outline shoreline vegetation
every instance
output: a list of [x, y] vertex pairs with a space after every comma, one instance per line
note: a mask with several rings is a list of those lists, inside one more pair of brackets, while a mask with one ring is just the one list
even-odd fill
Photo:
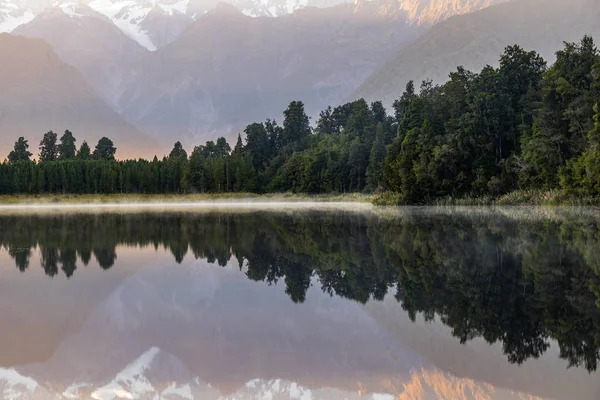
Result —
[[[600, 198], [592, 196], [583, 196], [574, 194], [570, 194], [560, 190], [517, 190], [506, 194], [495, 197], [491, 196], [475, 196], [453, 197], [449, 196], [445, 197], [426, 200], [418, 204], [410, 204], [413, 206], [436, 206], [443, 207], [496, 206], [500, 207], [511, 206], [553, 206], [562, 207], [566, 206], [571, 207], [600, 207]], [[401, 206], [403, 201], [401, 194], [394, 192], [386, 192], [376, 195], [373, 199], [373, 204], [377, 206]]]
[[15, 205], [79, 205], [86, 204], [119, 205], [152, 204], [161, 203], [167, 206], [171, 204], [184, 204], [221, 203], [225, 205], [229, 203], [241, 204], [262, 203], [266, 204], [273, 203], [350, 203], [371, 204], [377, 207], [480, 207], [542, 206], [553, 207], [600, 207], [600, 198], [590, 196], [586, 197], [567, 194], [559, 190], [542, 191], [538, 190], [524, 190], [509, 193], [498, 197], [484, 196], [469, 196], [458, 198], [449, 197], [433, 199], [416, 204], [402, 204], [399, 193], [387, 192], [376, 194], [355, 193], [341, 194], [319, 194], [315, 195], [298, 193], [270, 193], [266, 194], [246, 193], [149, 194], [48, 194], [26, 195], [0, 195], [0, 206]]
[[[19, 137], [6, 161], [0, 164], [0, 195], [10, 196], [0, 202], [95, 202], [175, 199], [179, 201], [199, 201], [242, 198], [324, 201], [371, 201], [376, 205], [491, 206], [538, 205], [565, 206], [600, 206], [600, 52], [591, 37], [586, 36], [578, 43], [566, 43], [556, 54], [556, 61], [550, 68], [543, 58], [518, 46], [507, 46], [498, 67], [485, 66], [478, 74], [459, 67], [443, 85], [437, 85], [425, 80], [418, 91], [413, 81], [408, 83], [404, 93], [393, 103], [390, 115], [381, 101], [369, 103], [362, 99], [322, 111], [313, 125], [301, 101], [292, 101], [283, 113], [282, 126], [273, 120], [248, 124], [233, 146], [223, 137], [194, 147], [190, 154], [177, 142], [167, 157], [121, 161], [116, 158], [117, 149], [111, 139], [103, 136], [93, 149], [85, 141], [77, 148], [75, 135], [68, 130], [60, 137], [50, 130], [40, 142], [38, 159], [33, 161], [27, 138]], [[334, 193], [357, 193], [342, 196]]]
[[258, 194], [251, 193], [218, 193], [214, 194], [82, 194], [62, 194], [54, 195], [50, 194], [32, 195], [0, 195], [0, 205], [31, 205], [72, 204], [76, 205], [85, 204], [111, 204], [120, 205], [124, 204], [181, 203], [188, 203], [193, 204], [197, 203], [220, 202], [226, 204], [230, 202], [240, 203], [250, 203], [254, 202], [269, 203], [284, 202], [289, 204], [304, 202], [327, 203], [372, 203], [375, 197], [374, 195], [357, 193], [343, 194], [321, 194], [317, 195], [286, 193]]

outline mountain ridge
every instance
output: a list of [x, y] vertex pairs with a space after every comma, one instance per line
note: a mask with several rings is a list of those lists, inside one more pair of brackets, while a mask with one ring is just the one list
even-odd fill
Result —
[[[291, 14], [308, 7], [327, 8], [342, 4], [354, 4], [357, 8], [378, 0], [311, 0], [132, 0], [58, 0], [54, 1], [46, 0], [29, 1], [21, 0], [0, 0], [0, 32], [11, 32], [18, 27], [30, 22], [40, 13], [49, 8], [60, 7], [67, 9], [86, 5], [107, 18], [126, 35], [148, 50], [153, 51], [173, 41], [186, 29], [203, 14], [215, 8], [221, 2], [227, 2], [246, 15], [253, 17], [279, 17]], [[410, 23], [420, 26], [430, 26], [453, 15], [471, 12], [506, 0], [394, 0], [381, 9], [379, 13], [392, 13], [401, 12], [406, 15]]]
[[40, 39], [34, 39], [2, 33], [0, 37], [0, 57], [3, 61], [0, 65], [0, 85], [3, 89], [0, 93], [0, 131], [9, 134], [0, 136], [0, 148], [8, 151], [20, 135], [27, 138], [34, 153], [43, 134], [50, 130], [60, 133], [67, 129], [72, 130], [80, 142], [86, 140], [93, 146], [101, 136], [112, 137], [122, 155], [138, 157], [155, 148], [155, 142], [126, 122], [101, 99], [97, 96], [94, 90], [86, 84], [83, 78], [75, 68], [62, 62], [48, 43]]
[[563, 42], [578, 42], [586, 33], [600, 39], [600, 30], [595, 22], [600, 16], [600, 3], [593, 0], [574, 0], [567, 3], [560, 0], [514, 0], [509, 2], [493, 6], [470, 14], [456, 16], [436, 25], [414, 42], [402, 48], [360, 86], [350, 98], [364, 98], [370, 100], [382, 100], [388, 106], [401, 95], [408, 81], [413, 80], [418, 88], [421, 81], [430, 79], [436, 84], [444, 82], [450, 73], [460, 66], [464, 66], [467, 70], [479, 71], [486, 65], [496, 65], [505, 47], [516, 44], [528, 50], [535, 50], [548, 61], [553, 63], [555, 51], [561, 48]]

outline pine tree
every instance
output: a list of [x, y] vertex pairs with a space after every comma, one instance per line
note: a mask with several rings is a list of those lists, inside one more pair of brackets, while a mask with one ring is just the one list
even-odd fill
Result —
[[28, 142], [24, 137], [20, 137], [17, 141], [14, 146], [14, 150], [9, 153], [8, 157], [9, 163], [16, 163], [22, 161], [29, 161], [32, 153], [28, 151], [29, 146]]
[[52, 131], [48, 131], [44, 136], [40, 144], [40, 150], [39, 159], [42, 163], [54, 161], [57, 159], [58, 155], [57, 134]]
[[87, 142], [88, 141], [83, 141], [83, 142], [77, 154], [77, 158], [84, 161], [92, 159], [91, 158], [91, 150]]
[[73, 135], [69, 130], [66, 130], [64, 134], [60, 139], [60, 144], [58, 145], [58, 149], [59, 159], [63, 160], [67, 160], [75, 158], [76, 154], [76, 146], [75, 144], [76, 140]]
[[305, 111], [303, 102], [299, 101], [292, 101], [284, 112], [283, 133], [283, 145], [295, 144], [294, 148], [298, 150], [300, 142], [311, 134], [311, 130], [308, 117]]
[[174, 159], [187, 160], [188, 156], [187, 153], [183, 147], [181, 143], [182, 142], [177, 141], [174, 146], [174, 147], [170, 153], [169, 156], [170, 159]]
[[240, 155], [243, 153], [244, 147], [241, 136], [239, 133], [238, 136], [236, 144], [233, 151], [236, 154]]
[[93, 155], [93, 159], [104, 160], [115, 160], [116, 149], [111, 139], [104, 137], [99, 140], [99, 141], [94, 150]]

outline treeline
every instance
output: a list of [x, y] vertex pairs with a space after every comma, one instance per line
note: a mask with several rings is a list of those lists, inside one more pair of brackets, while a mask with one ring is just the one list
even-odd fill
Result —
[[189, 156], [179, 142], [168, 156], [161, 159], [116, 161], [114, 144], [104, 137], [92, 152], [85, 142], [77, 152], [73, 135], [67, 131], [59, 140], [53, 132], [47, 133], [41, 143], [38, 162], [32, 162], [26, 139], [20, 137], [5, 163], [0, 164], [0, 193], [90, 193], [293, 192], [314, 193], [389, 192], [394, 203], [421, 204], [448, 197], [485, 196], [497, 197], [519, 189], [560, 190], [567, 194], [586, 196], [600, 196], [600, 54], [592, 39], [586, 36], [578, 43], [566, 43], [551, 68], [536, 52], [528, 52], [517, 46], [507, 47], [497, 68], [487, 66], [478, 74], [459, 68], [451, 74], [447, 83], [437, 86], [425, 81], [417, 92], [413, 81], [408, 84], [405, 92], [393, 105], [393, 115], [389, 115], [381, 102], [368, 103], [362, 99], [323, 111], [312, 127], [302, 102], [292, 102], [284, 112], [282, 126], [271, 120], [248, 125], [233, 147], [223, 138], [195, 147]]
[[119, 268], [117, 254], [118, 246], [143, 247], [150, 251], [161, 248], [171, 252], [176, 263], [191, 257], [224, 266], [236, 262], [249, 279], [283, 286], [293, 302], [304, 302], [310, 294], [310, 287], [362, 303], [381, 300], [392, 294], [399, 303], [398, 309], [390, 308], [390, 313], [402, 313], [401, 306], [413, 320], [420, 314], [427, 320], [437, 319], [450, 327], [457, 340], [464, 342], [480, 337], [491, 343], [499, 342], [510, 361], [517, 363], [542, 355], [556, 340], [560, 356], [571, 364], [596, 371], [600, 357], [600, 272], [599, 251], [600, 223], [596, 218], [568, 213], [564, 216], [523, 218], [498, 213], [479, 215], [468, 213], [427, 215], [415, 213], [383, 214], [314, 211], [304, 213], [240, 212], [226, 213], [123, 214], [20, 216], [0, 216], [0, 248], [5, 248], [21, 271], [42, 268], [49, 277], [77, 275], [93, 258], [102, 269]]
[[85, 141], [77, 152], [73, 134], [67, 130], [60, 140], [54, 132], [47, 132], [40, 144], [40, 152], [37, 162], [31, 160], [28, 141], [20, 137], [8, 158], [0, 167], [0, 194], [25, 193], [124, 193], [254, 192], [258, 193], [271, 192], [340, 193], [373, 190], [380, 186], [382, 168], [386, 149], [395, 136], [394, 118], [388, 117], [381, 101], [369, 105], [363, 99], [333, 109], [329, 108], [322, 113], [315, 129], [311, 127], [302, 102], [292, 102], [285, 111], [282, 126], [271, 120], [248, 125], [244, 131], [245, 142], [240, 134], [233, 149], [224, 137], [195, 147], [190, 156], [178, 141], [168, 156], [150, 161], [141, 159], [119, 161], [115, 159], [116, 149], [110, 139], [102, 138], [92, 153]]

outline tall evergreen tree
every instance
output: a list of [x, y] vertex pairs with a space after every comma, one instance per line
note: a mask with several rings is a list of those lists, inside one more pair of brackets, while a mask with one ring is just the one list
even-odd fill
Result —
[[22, 161], [29, 161], [32, 153], [28, 151], [29, 146], [28, 142], [24, 137], [20, 137], [17, 141], [14, 146], [14, 150], [9, 153], [8, 158], [9, 163], [16, 163]]
[[215, 147], [215, 155], [218, 157], [224, 157], [229, 155], [231, 151], [231, 148], [227, 141], [224, 137], [219, 137], [217, 140]]
[[170, 153], [169, 156], [170, 159], [178, 159], [187, 160], [188, 156], [187, 153], [183, 147], [181, 143], [182, 142], [177, 141], [174, 146], [174, 147]]
[[55, 161], [58, 156], [57, 134], [52, 131], [48, 131], [44, 136], [40, 143], [40, 147], [39, 162], [48, 162]]
[[236, 144], [233, 151], [235, 154], [239, 154], [241, 155], [244, 149], [243, 140], [242, 142], [241, 134], [238, 134], [238, 138], [237, 139]]
[[[283, 145], [293, 144], [291, 143], [297, 144], [301, 142], [304, 138], [308, 137], [311, 133], [309, 118], [306, 113], [303, 102], [299, 101], [292, 101], [284, 112], [283, 133]], [[294, 146], [296, 150], [300, 147]]]
[[111, 140], [103, 136], [99, 141], [94, 150], [93, 155], [94, 158], [100, 160], [115, 160], [116, 148]]
[[260, 171], [264, 170], [267, 165], [267, 161], [270, 156], [270, 145], [268, 135], [263, 123], [254, 123], [247, 126], [244, 132], [246, 135], [246, 144], [245, 148], [251, 156], [254, 167], [255, 170]]
[[77, 154], [77, 158], [81, 160], [90, 160], [92, 156], [91, 153], [91, 149], [88, 144], [87, 141], [83, 141]]
[[58, 145], [58, 149], [59, 159], [63, 160], [67, 160], [75, 158], [76, 154], [76, 146], [75, 144], [76, 140], [72, 133], [67, 129], [64, 134], [60, 139], [60, 144]]

